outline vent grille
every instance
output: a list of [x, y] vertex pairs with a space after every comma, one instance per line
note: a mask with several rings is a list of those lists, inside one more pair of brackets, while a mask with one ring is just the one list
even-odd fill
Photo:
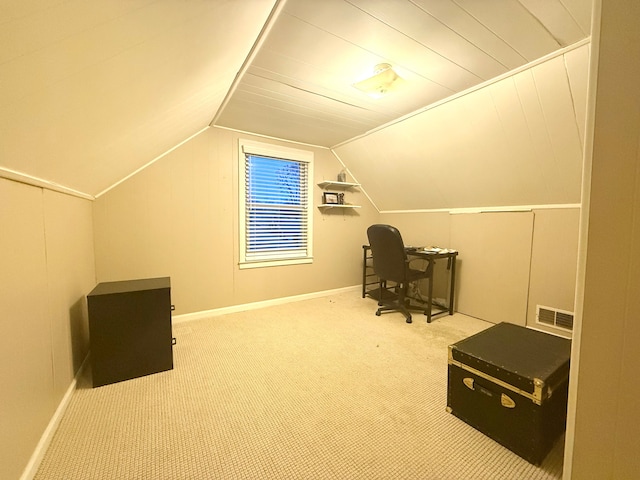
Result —
[[574, 313], [550, 307], [537, 305], [536, 319], [538, 323], [552, 326], [568, 330], [572, 330], [573, 328]]

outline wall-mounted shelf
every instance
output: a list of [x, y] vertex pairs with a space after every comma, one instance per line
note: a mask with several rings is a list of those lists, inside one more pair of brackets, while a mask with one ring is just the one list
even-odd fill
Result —
[[[357, 183], [345, 182], [335, 180], [337, 181], [324, 181], [317, 184], [317, 185], [324, 190], [328, 189], [337, 190], [347, 190], [351, 188], [361, 186]], [[317, 206], [321, 210], [326, 211], [334, 208], [343, 209], [351, 209], [362, 208], [358, 205], [353, 205], [344, 203], [323, 203]], [[335, 194], [342, 199], [339, 201], [343, 201], [344, 193]], [[328, 192], [323, 195], [324, 202], [328, 201], [324, 198], [331, 193]]]
[[317, 206], [321, 209], [342, 208], [362, 208], [358, 205], [344, 204], [322, 204]]
[[325, 181], [318, 183], [318, 187], [319, 186], [324, 189], [327, 188], [341, 188], [345, 189], [353, 187], [357, 187], [361, 185], [357, 183], [344, 182], [334, 181]]

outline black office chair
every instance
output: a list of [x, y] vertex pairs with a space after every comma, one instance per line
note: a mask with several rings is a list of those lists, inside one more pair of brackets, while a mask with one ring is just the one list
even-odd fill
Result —
[[[371, 249], [374, 273], [379, 277], [379, 298], [378, 303], [379, 307], [375, 314], [379, 316], [383, 311], [399, 311], [405, 316], [407, 324], [412, 322], [411, 312], [409, 312], [410, 304], [407, 300], [407, 290], [410, 283], [422, 279], [428, 278], [431, 283], [433, 279], [433, 265], [430, 261], [425, 271], [410, 268], [403, 240], [398, 229], [390, 225], [376, 224], [371, 226], [366, 230]], [[387, 281], [395, 282], [396, 295], [389, 299]]]

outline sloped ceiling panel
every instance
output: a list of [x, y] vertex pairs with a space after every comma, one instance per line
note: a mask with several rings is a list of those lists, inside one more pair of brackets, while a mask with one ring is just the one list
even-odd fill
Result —
[[564, 56], [575, 111], [580, 135], [580, 141], [583, 145], [585, 138], [586, 116], [586, 101], [581, 100], [587, 98], [588, 76], [584, 72], [588, 72], [589, 64], [589, 51], [590, 45], [585, 48], [576, 49], [569, 52]]
[[[584, 17], [589, 17], [590, 0], [550, 0], [543, 2], [532, 0], [396, 0], [287, 0], [260, 49], [233, 92], [228, 103], [218, 115], [213, 124], [328, 147], [333, 147], [405, 115], [487, 81], [588, 37], [589, 25], [583, 25]], [[389, 62], [406, 81], [402, 89], [375, 101], [351, 85], [371, 75], [374, 65]]]
[[2, 2], [0, 20], [0, 77], [2, 81], [0, 92], [0, 166], [95, 195], [207, 126], [220, 105], [273, 7], [275, 0], [192, 0], [114, 0], [99, 2], [53, 1]]
[[585, 45], [534, 67], [336, 148], [335, 152], [359, 182], [366, 186], [366, 191], [381, 211], [468, 208], [506, 206], [579, 203], [582, 154], [582, 133], [586, 96], [588, 46]]

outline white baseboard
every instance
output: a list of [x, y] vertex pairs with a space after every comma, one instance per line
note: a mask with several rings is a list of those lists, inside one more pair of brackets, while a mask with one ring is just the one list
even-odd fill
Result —
[[172, 322], [175, 324], [180, 323], [227, 314], [250, 310], [298, 301], [322, 297], [330, 295], [352, 291], [361, 291], [362, 285], [353, 286], [336, 289], [280, 298], [244, 304], [203, 311], [177, 315], [172, 316]]
[[84, 360], [57, 408], [35, 449], [19, 480], [32, 480], [35, 476], [42, 460], [48, 448], [60, 422], [70, 402], [72, 395], [76, 388], [77, 382], [84, 370], [88, 358], [88, 354]]

